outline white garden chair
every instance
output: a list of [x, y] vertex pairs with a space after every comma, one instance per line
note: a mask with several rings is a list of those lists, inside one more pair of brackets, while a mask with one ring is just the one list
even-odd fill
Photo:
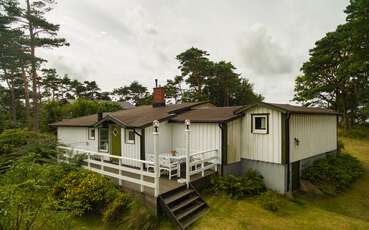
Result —
[[[167, 174], [168, 174], [170, 180], [175, 176], [179, 177], [180, 170], [179, 169], [179, 164], [177, 161], [173, 161], [168, 157], [159, 156], [159, 165], [160, 175]], [[150, 170], [150, 169], [154, 170], [155, 166], [154, 164], [147, 164], [147, 169]], [[148, 154], [148, 160], [153, 162], [154, 160], [154, 155], [150, 154], [149, 156]]]
[[171, 180], [173, 176], [179, 177], [179, 165], [177, 161], [173, 161], [169, 158], [165, 157], [163, 157], [159, 159], [160, 163], [160, 171], [163, 172], [167, 173], [169, 176], [169, 180]]

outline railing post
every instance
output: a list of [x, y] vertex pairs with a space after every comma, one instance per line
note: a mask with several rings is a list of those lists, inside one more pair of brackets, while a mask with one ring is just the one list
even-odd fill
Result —
[[91, 165], [90, 161], [91, 157], [90, 158], [90, 154], [88, 151], [87, 156], [88, 159], [87, 160], [88, 166], [88, 170], [91, 170]]
[[204, 157], [205, 153], [201, 154], [201, 162], [202, 160], [201, 164], [202, 172], [202, 177], [204, 177]]
[[140, 187], [140, 191], [143, 192], [144, 192], [144, 188], [143, 183], [144, 179], [143, 181], [144, 178], [143, 173], [144, 173], [143, 168], [143, 164], [140, 164], [140, 171], [141, 169], [140, 180], [141, 181], [140, 184], [141, 182]]
[[219, 159], [218, 153], [218, 149], [216, 149], [215, 152], [216, 157], [215, 162], [215, 168], [214, 169], [216, 173], [218, 170], [218, 162], [220, 158]]
[[[122, 186], [122, 184], [123, 184], [121, 179], [120, 178], [122, 174], [122, 172], [119, 168], [118, 172], [119, 172], [119, 185]], [[122, 160], [123, 159], [119, 158], [119, 167], [120, 169], [122, 165]]]
[[185, 120], [186, 130], [185, 128], [186, 144], [186, 182], [187, 188], [189, 188], [190, 178], [190, 168], [191, 170], [190, 163], [190, 131], [191, 133], [190, 126], [190, 120]]
[[159, 134], [158, 130], [159, 126], [159, 123], [156, 119], [154, 122], [153, 120], [154, 133], [153, 131], [154, 139], [154, 149], [153, 154], [154, 152], [154, 157], [155, 171], [154, 169], [155, 175], [155, 187], [154, 196], [157, 197], [158, 197], [160, 189], [159, 185], [160, 175], [159, 155], [158, 147], [159, 143]]
[[57, 149], [57, 153], [56, 157], [57, 163], [61, 163], [59, 162], [60, 158], [59, 160], [59, 154], [60, 156], [61, 152], [58, 146]]

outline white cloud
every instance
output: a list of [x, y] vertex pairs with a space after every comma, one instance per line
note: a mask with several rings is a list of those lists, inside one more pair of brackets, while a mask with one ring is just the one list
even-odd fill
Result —
[[246, 66], [256, 74], [269, 75], [282, 74], [291, 73], [295, 64], [294, 59], [290, 52], [274, 39], [265, 26], [260, 24], [255, 24], [257, 25], [252, 26], [250, 30], [243, 34], [242, 39], [240, 43], [240, 49], [241, 55]]
[[344, 20], [343, 8], [348, 4], [348, 0], [310, 0], [253, 1], [249, 0], [236, 0], [231, 2], [220, 0], [205, 1], [191, 0], [182, 1], [162, 0], [155, 1], [139, 0], [135, 1], [125, 0], [118, 1], [108, 0], [59, 0], [57, 7], [49, 15], [52, 21], [61, 25], [60, 35], [66, 38], [72, 46], [50, 50], [38, 50], [38, 53], [51, 60], [49, 65], [56, 67], [60, 74], [68, 73], [73, 77], [89, 80], [95, 80], [103, 90], [110, 90], [135, 80], [139, 81], [149, 88], [153, 87], [153, 79], [157, 77], [163, 83], [167, 78], [171, 78], [178, 74], [176, 55], [193, 46], [209, 51], [213, 59], [231, 61], [241, 73], [253, 82], [258, 93], [265, 95], [268, 101], [287, 102], [293, 96], [293, 81], [314, 42]]

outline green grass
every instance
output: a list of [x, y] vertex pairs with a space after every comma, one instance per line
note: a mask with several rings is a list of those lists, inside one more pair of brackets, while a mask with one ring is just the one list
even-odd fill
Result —
[[[281, 211], [274, 213], [263, 209], [255, 199], [233, 200], [223, 195], [218, 196], [206, 195], [204, 197], [210, 207], [209, 212], [197, 222], [193, 225], [191, 229], [207, 229], [211, 230], [218, 229], [317, 229], [369, 229], [369, 140], [352, 139], [345, 137], [343, 139], [346, 151], [358, 158], [362, 163], [365, 169], [364, 175], [355, 183], [351, 189], [334, 197], [297, 195], [294, 201], [288, 201], [285, 207]], [[87, 217], [75, 220], [76, 228], [98, 230], [109, 229], [108, 227], [104, 227], [98, 217]], [[163, 220], [159, 229], [177, 229], [167, 220]], [[115, 229], [125, 229], [123, 225]]]

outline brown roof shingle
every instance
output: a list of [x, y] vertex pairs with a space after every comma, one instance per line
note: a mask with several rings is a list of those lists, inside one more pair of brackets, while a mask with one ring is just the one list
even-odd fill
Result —
[[281, 110], [287, 112], [298, 114], [323, 114], [332, 115], [336, 115], [340, 114], [333, 110], [323, 108], [315, 107], [310, 107], [298, 106], [287, 104], [270, 103], [260, 102], [262, 103], [257, 103], [247, 106], [244, 107], [237, 111], [236, 112], [236, 113], [248, 110], [248, 109], [258, 105], [270, 107]]
[[[123, 124], [128, 127], [137, 128], [145, 126], [150, 124], [155, 120], [163, 120], [168, 119], [177, 113], [190, 109], [192, 107], [205, 103], [207, 102], [196, 102], [194, 103], [187, 103], [168, 105], [164, 107], [157, 107], [155, 108], [150, 105], [139, 106], [128, 110], [122, 110], [114, 112], [103, 113], [104, 118], [108, 116], [112, 117], [118, 120]], [[90, 115], [71, 119], [65, 119], [61, 121], [50, 124], [52, 126], [73, 126], [78, 127], [94, 126], [97, 122], [97, 114]]]
[[170, 119], [170, 121], [179, 122], [183, 122], [187, 119], [188, 119], [192, 122], [196, 123], [197, 122], [223, 122], [240, 116], [242, 114], [235, 114], [235, 110], [236, 111], [243, 107], [241, 106], [235, 106], [231, 107], [215, 107], [203, 109], [195, 109], [187, 111], [174, 117]]

